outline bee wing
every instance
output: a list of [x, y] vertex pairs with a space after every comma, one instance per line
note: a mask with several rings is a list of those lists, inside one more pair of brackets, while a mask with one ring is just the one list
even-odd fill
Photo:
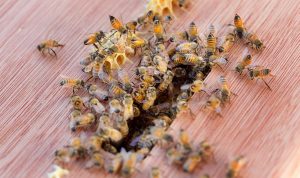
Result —
[[105, 107], [99, 102], [98, 104], [92, 106], [96, 113], [101, 114], [104, 110], [105, 112]]
[[183, 85], [179, 88], [183, 91], [188, 90], [192, 84], [186, 84], [184, 85]]
[[227, 60], [225, 57], [220, 57], [216, 59], [212, 62], [214, 62], [220, 64], [227, 64], [228, 61]]

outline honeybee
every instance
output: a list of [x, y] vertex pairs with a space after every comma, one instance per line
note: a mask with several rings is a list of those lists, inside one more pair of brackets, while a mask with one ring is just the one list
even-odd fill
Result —
[[134, 117], [136, 117], [140, 116], [141, 112], [139, 108], [138, 107], [134, 105], [133, 107]]
[[127, 177], [131, 176], [134, 172], [136, 168], [135, 167], [137, 162], [139, 161], [136, 153], [134, 152], [127, 152], [123, 150], [125, 149], [121, 150], [121, 152], [123, 159], [123, 164], [121, 170], [121, 172], [122, 176]]
[[272, 90], [270, 86], [268, 84], [264, 79], [264, 78], [269, 77], [271, 77], [275, 75], [271, 74], [271, 70], [267, 68], [265, 68], [261, 66], [255, 66], [253, 67], [249, 67], [248, 69], [248, 73], [251, 80], [256, 79], [261, 79], [270, 90]]
[[263, 50], [265, 47], [263, 43], [258, 37], [257, 35], [253, 33], [247, 32], [245, 37], [247, 41], [247, 43], [245, 44], [247, 44], [252, 48], [258, 50]]
[[234, 31], [235, 35], [237, 35], [240, 39], [245, 37], [245, 36], [247, 32], [246, 28], [244, 26], [243, 22], [241, 18], [237, 13], [234, 18], [234, 23], [235, 27]]
[[171, 147], [173, 148], [169, 148], [167, 151], [166, 155], [168, 160], [168, 164], [180, 164], [180, 165], [184, 163], [185, 157], [181, 152], [176, 149], [177, 148]]
[[184, 163], [183, 166], [183, 170], [186, 172], [190, 173], [194, 172], [194, 171], [199, 164], [200, 162], [201, 164], [202, 159], [200, 153], [198, 152], [193, 152], [189, 155], [188, 155], [187, 159]]
[[99, 119], [99, 123], [97, 131], [98, 133], [100, 129], [111, 125], [111, 118], [109, 117], [109, 113], [105, 112], [103, 112], [100, 117]]
[[60, 81], [60, 85], [66, 87], [72, 87], [73, 89], [73, 93], [76, 93], [74, 92], [81, 88], [84, 87], [84, 81], [80, 79], [79, 79], [64, 78]]
[[176, 55], [172, 56], [172, 61], [173, 61], [175, 65], [184, 64], [185, 62], [185, 56], [181, 54], [177, 54], [179, 53], [175, 54]]
[[194, 42], [186, 42], [179, 44], [176, 48], [175, 47], [176, 51], [182, 54], [192, 53], [195, 52], [198, 46], [198, 44]]
[[66, 169], [64, 169], [62, 168], [57, 165], [53, 165], [53, 167], [55, 170], [53, 172], [49, 173], [47, 173], [48, 178], [62, 178], [64, 176], [69, 174], [69, 171]]
[[85, 108], [84, 103], [81, 97], [77, 95], [73, 95], [71, 98], [71, 102], [73, 107], [73, 109], [80, 111], [81, 111]]
[[96, 42], [100, 42], [101, 40], [101, 39], [105, 38], [105, 33], [102, 31], [98, 31], [100, 32], [96, 32], [88, 36], [88, 37], [85, 41], [84, 39], [84, 43], [85, 45], [89, 45], [93, 44], [97, 49], [98, 47], [95, 45], [94, 45]]
[[217, 45], [217, 41], [215, 36], [211, 33], [210, 32], [207, 38], [207, 46], [206, 48], [207, 52], [207, 56], [211, 56], [211, 55], [215, 54]]
[[203, 89], [205, 85], [203, 81], [198, 79], [197, 80], [193, 80], [195, 81], [191, 84], [190, 88], [190, 92], [191, 91], [195, 93], [197, 93], [203, 91], [205, 92], [205, 90], [203, 90]]
[[70, 145], [67, 146], [68, 150], [69, 148], [70, 155], [72, 158], [79, 159], [85, 158], [87, 154], [87, 150], [84, 145], [83, 143], [83, 139], [81, 134], [81, 137], [75, 137], [71, 140]]
[[104, 143], [103, 147], [102, 145], [103, 150], [107, 151], [105, 152], [109, 152], [113, 154], [119, 153], [118, 152], [118, 151], [116, 147], [109, 143]]
[[211, 161], [215, 161], [213, 150], [210, 144], [205, 140], [200, 143], [200, 147], [201, 157], [203, 161], [207, 163], [207, 162]]
[[89, 137], [87, 145], [87, 148], [90, 153], [95, 153], [100, 151], [103, 143], [105, 141], [104, 138], [96, 134], [94, 135], [93, 135], [90, 137]]
[[63, 163], [68, 162], [70, 162], [71, 156], [68, 148], [64, 147], [64, 148], [56, 150], [54, 154], [55, 156], [55, 160], [59, 162], [65, 162]]
[[143, 74], [145, 75], [141, 75], [140, 78], [140, 79], [146, 87], [147, 89], [149, 86], [153, 86], [155, 83], [156, 82], [154, 77], [153, 76], [148, 74]]
[[85, 168], [90, 168], [95, 167], [99, 169], [103, 167], [104, 167], [104, 159], [102, 155], [98, 152], [94, 153], [93, 153], [89, 161], [87, 162], [85, 166], [87, 167]]
[[217, 96], [213, 94], [213, 95], [210, 96], [205, 105], [205, 108], [207, 108], [214, 111], [219, 115], [221, 116], [221, 101]]
[[98, 77], [101, 70], [102, 63], [101, 63], [98, 61], [94, 61], [92, 67], [92, 75], [95, 79], [96, 78]]
[[121, 153], [116, 154], [118, 155], [114, 155], [113, 159], [109, 162], [111, 163], [105, 164], [105, 170], [109, 173], [118, 173], [120, 170], [122, 165], [123, 159]]
[[[44, 51], [47, 50], [48, 54], [52, 55], [53, 57], [53, 53], [55, 57], [57, 56], [55, 51], [51, 48], [61, 47], [65, 46], [62, 44], [58, 44], [60, 43], [54, 40], [48, 39], [50, 40], [46, 40], [40, 43], [37, 47], [37, 48], [44, 56]], [[52, 53], [49, 52], [51, 51]]]
[[131, 95], [129, 94], [125, 94], [122, 102], [124, 107], [124, 110], [123, 115], [125, 120], [126, 120], [130, 119], [134, 117], [133, 103], [133, 99]]
[[235, 178], [239, 177], [239, 174], [241, 169], [246, 163], [246, 161], [244, 157], [242, 156], [240, 156], [235, 159], [229, 164], [228, 169], [226, 174], [226, 178]]
[[119, 80], [121, 83], [123, 90], [124, 90], [129, 93], [133, 92], [132, 91], [132, 83], [131, 83], [127, 72], [123, 71], [118, 71], [118, 76]]
[[217, 47], [220, 53], [226, 53], [230, 50], [233, 45], [235, 41], [235, 36], [232, 32], [228, 32], [222, 39], [219, 44], [221, 44]]
[[143, 135], [139, 137], [139, 139], [137, 143], [138, 148], [146, 148], [150, 149], [154, 147], [157, 142], [157, 139], [151, 135], [145, 134], [143, 134]]
[[197, 44], [199, 39], [200, 39], [198, 35], [199, 32], [197, 27], [195, 23], [193, 22], [191, 22], [188, 29], [188, 33], [189, 41], [196, 42]]
[[118, 130], [111, 127], [104, 127], [106, 128], [101, 128], [100, 130], [100, 134], [101, 134], [105, 137], [106, 137], [113, 143], [118, 145], [121, 141], [122, 141], [123, 137], [122, 133]]
[[109, 111], [111, 114], [114, 113], [119, 113], [124, 110], [123, 109], [123, 108], [119, 100], [115, 99], [112, 99], [109, 103], [109, 107], [110, 107]]
[[113, 28], [123, 34], [127, 32], [126, 28], [124, 27], [120, 20], [119, 20], [112, 16], [109, 16], [112, 27]]
[[126, 95], [126, 91], [125, 91], [119, 86], [117, 82], [111, 82], [109, 85], [109, 94], [113, 97], [120, 97], [124, 95], [125, 93]]
[[192, 150], [192, 146], [191, 143], [190, 138], [187, 132], [182, 129], [181, 128], [179, 135], [179, 142], [182, 153], [185, 155], [189, 154]]
[[200, 65], [204, 64], [204, 61], [202, 57], [195, 54], [184, 54], [185, 60], [185, 64], [192, 65]]
[[216, 90], [218, 92], [218, 96], [222, 103], [230, 102], [230, 98], [232, 93], [230, 90], [226, 79], [225, 76], [220, 76], [219, 81], [219, 82], [221, 86], [221, 88]]
[[163, 81], [159, 84], [158, 88], [161, 92], [162, 91], [166, 90], [171, 83], [173, 79], [174, 75], [172, 71], [168, 70], [164, 75], [163, 77]]
[[89, 105], [92, 111], [98, 114], [100, 114], [105, 111], [105, 107], [100, 102], [97, 98], [93, 97], [95, 98], [91, 98], [89, 101]]
[[95, 97], [101, 101], [108, 101], [109, 98], [108, 93], [108, 92], [97, 87], [97, 85], [91, 84], [90, 84], [86, 86], [86, 90], [87, 89], [89, 94]]
[[127, 122], [125, 118], [119, 116], [119, 117], [116, 118], [116, 128], [120, 131], [124, 138], [125, 137], [128, 135], [129, 130]]
[[155, 127], [155, 126], [150, 128], [151, 135], [155, 137], [155, 140], [156, 138], [158, 142], [161, 147], [171, 147], [169, 146], [173, 145], [174, 141], [173, 136], [169, 134], [168, 135], [165, 131], [165, 128], [161, 127]]
[[126, 26], [125, 24], [127, 30], [132, 31], [134, 34], [137, 27], [138, 23], [137, 21], [131, 21], [127, 23], [126, 22]]
[[155, 87], [149, 87], [147, 91], [146, 92], [146, 96], [142, 106], [143, 110], [148, 110], [152, 105], [153, 107], [154, 101], [155, 101], [157, 96], [156, 89]]
[[96, 118], [94, 114], [90, 113], [86, 113], [88, 114], [80, 115], [77, 119], [76, 117], [75, 124], [72, 128], [71, 126], [71, 130], [73, 131], [76, 131], [77, 128], [84, 128], [92, 126], [95, 122]]
[[136, 102], [141, 103], [142, 103], [145, 98], [146, 94], [144, 90], [138, 89], [140, 90], [137, 90], [133, 91], [133, 97]]
[[248, 51], [246, 48], [243, 53], [243, 59], [239, 62], [237, 63], [239, 64], [235, 67], [235, 71], [239, 73], [241, 75], [244, 69], [252, 63], [252, 56]]
[[144, 47], [147, 43], [148, 42], [144, 39], [143, 38], [139, 38], [135, 37], [136, 38], [132, 38], [131, 41], [131, 46], [133, 49], [140, 48]]
[[153, 30], [155, 38], [156, 38], [156, 43], [163, 42], [164, 42], [163, 32], [164, 34], [164, 28], [160, 20], [154, 20]]
[[150, 178], [161, 178], [162, 176], [160, 171], [158, 167], [152, 167], [151, 170], [150, 174]]
[[164, 72], [165, 74], [168, 68], [168, 62], [162, 57], [158, 55], [156, 55], [155, 57], [154, 55], [153, 62], [155, 65], [158, 71], [159, 71], [164, 74]]

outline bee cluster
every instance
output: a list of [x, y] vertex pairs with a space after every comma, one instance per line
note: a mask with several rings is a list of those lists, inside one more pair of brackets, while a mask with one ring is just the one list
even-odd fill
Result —
[[[212, 91], [208, 91], [204, 80], [211, 70], [216, 66], [220, 67], [228, 63], [227, 54], [238, 39], [245, 40], [250, 47], [256, 50], [265, 49], [262, 41], [254, 34], [247, 31], [240, 17], [236, 15], [234, 19], [234, 24], [229, 27], [225, 36], [218, 38], [216, 29], [212, 24], [208, 29], [208, 34], [201, 34], [195, 23], [191, 22], [187, 30], [173, 33], [167, 32], [173, 20], [173, 6], [181, 8], [185, 6], [186, 1], [178, 0], [171, 1], [172, 9], [167, 1], [163, 6], [152, 6], [160, 1], [149, 1], [147, 12], [135, 20], [124, 24], [114, 16], [108, 16], [113, 30], [108, 32], [100, 31], [90, 34], [83, 44], [93, 46], [87, 57], [81, 60], [82, 71], [91, 77], [86, 81], [73, 78], [62, 78], [60, 85], [74, 89], [70, 101], [72, 105], [69, 124], [71, 131], [88, 133], [72, 139], [70, 144], [55, 152], [55, 159], [60, 162], [68, 162], [72, 160], [87, 160], [86, 168], [104, 168], [107, 172], [129, 176], [134, 173], [136, 165], [144, 159], [156, 144], [166, 150], [166, 155], [169, 163], [180, 165], [185, 172], [193, 172], [197, 166], [210, 162], [214, 159], [211, 146], [205, 141], [201, 142], [197, 148], [192, 145], [186, 132], [181, 130], [179, 136], [179, 141], [175, 141], [172, 135], [166, 132], [179, 112], [189, 112], [194, 117], [188, 105], [189, 99], [196, 93], [204, 92], [208, 97], [204, 107], [214, 111], [221, 116], [221, 108], [230, 101], [231, 94], [236, 95], [230, 90], [225, 76], [220, 76], [218, 88]], [[269, 88], [268, 84], [264, 81], [264, 77], [270, 76], [270, 70], [257, 66], [251, 66], [252, 57], [248, 50], [245, 50], [243, 58], [235, 67], [235, 71], [241, 74], [247, 69], [250, 79], [262, 79]], [[227, 178], [237, 177], [240, 168], [245, 163], [240, 156], [228, 168]], [[130, 78], [129, 72], [123, 67], [128, 63], [133, 63], [132, 60], [138, 60], [139, 64], [133, 69], [134, 77]], [[39, 45], [39, 50], [44, 52], [44, 50], [53, 51], [51, 47], [59, 46], [52, 46], [46, 42]], [[153, 168], [151, 174], [160, 175], [158, 168]], [[79, 90], [84, 91], [88, 97], [78, 95]], [[165, 6], [170, 8], [167, 10], [161, 10]], [[166, 11], [170, 15], [165, 15]], [[109, 159], [103, 155], [108, 155]]]

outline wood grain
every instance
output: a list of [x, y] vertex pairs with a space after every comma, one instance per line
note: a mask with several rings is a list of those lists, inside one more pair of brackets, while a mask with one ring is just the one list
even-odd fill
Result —
[[[210, 23], [219, 24], [230, 24], [236, 12], [246, 20], [246, 26], [260, 35], [268, 47], [263, 52], [255, 55], [255, 63], [270, 67], [276, 76], [269, 81], [273, 91], [268, 90], [263, 83], [248, 80], [235, 74], [231, 70], [241, 55], [244, 48], [242, 44], [235, 45], [229, 58], [230, 62], [225, 69], [232, 89], [238, 96], [232, 98], [231, 103], [224, 108], [222, 112], [223, 117], [216, 117], [214, 114], [201, 109], [203, 96], [195, 95], [190, 103], [190, 107], [197, 116], [194, 120], [182, 114], [172, 123], [170, 133], [176, 134], [180, 127], [186, 129], [191, 135], [195, 144], [206, 138], [216, 149], [216, 164], [206, 166], [190, 175], [184, 173], [177, 167], [168, 165], [164, 156], [164, 151], [158, 148], [153, 149], [150, 156], [137, 168], [141, 171], [136, 173], [135, 177], [147, 177], [151, 166], [159, 166], [163, 172], [164, 177], [197, 177], [208, 172], [214, 178], [224, 177], [226, 163], [237, 155], [243, 154], [247, 157], [248, 163], [242, 173], [244, 177], [267, 178], [300, 178], [300, 110], [300, 59], [300, 2], [296, 0], [255, 0], [251, 1], [239, 0], [205, 0], [195, 1], [189, 12], [181, 15], [176, 23], [181, 28], [186, 27], [190, 21], [195, 21], [201, 29], [206, 29]], [[100, 29], [109, 30], [108, 14], [112, 14], [126, 21], [132, 19], [143, 12], [145, 2], [138, 0], [104, 0], [100, 1], [92, 0], [83, 1], [79, 0], [46, 0], [42, 1], [34, 0], [0, 0], [0, 111], [1, 115], [0, 124], [0, 177], [45, 177], [47, 172], [51, 171], [51, 165], [53, 161], [53, 153], [56, 149], [65, 145], [72, 136], [67, 127], [68, 123], [68, 97], [71, 91], [60, 88], [58, 82], [61, 74], [71, 76], [87, 78], [80, 70], [79, 60], [87, 53], [88, 49], [83, 46], [82, 41], [86, 35]], [[45, 38], [54, 38], [67, 45], [58, 52], [58, 59], [48, 58], [43, 58], [36, 49], [36, 45]], [[72, 169], [69, 177], [117, 177], [103, 172], [93, 172], [82, 169], [80, 163], [67, 166]], [[211, 72], [205, 83], [214, 84], [217, 76], [223, 73], [217, 68]]]

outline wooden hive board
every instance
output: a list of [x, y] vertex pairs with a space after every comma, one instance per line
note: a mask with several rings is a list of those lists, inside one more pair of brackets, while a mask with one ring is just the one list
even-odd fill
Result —
[[[200, 95], [195, 95], [189, 105], [197, 116], [194, 120], [183, 114], [179, 115], [172, 125], [171, 133], [176, 134], [180, 128], [186, 129], [196, 144], [205, 139], [212, 143], [216, 150], [216, 164], [210, 164], [190, 175], [184, 173], [177, 167], [168, 165], [164, 155], [164, 151], [158, 148], [154, 148], [151, 153], [138, 168], [140, 172], [136, 172], [135, 177], [147, 177], [151, 166], [159, 166], [165, 177], [198, 177], [206, 172], [215, 178], [224, 177], [226, 163], [237, 155], [243, 154], [247, 157], [248, 163], [241, 173], [246, 177], [265, 178], [272, 177], [295, 178], [300, 177], [300, 141], [299, 137], [300, 131], [300, 70], [299, 54], [300, 48], [300, 24], [299, 17], [300, 2], [296, 0], [259, 0], [247, 1], [239, 0], [235, 1], [231, 0], [220, 1], [214, 0], [195, 1], [190, 10], [178, 18], [176, 24], [182, 28], [187, 26], [190, 21], [194, 21], [202, 29], [206, 29], [210, 23], [225, 25], [231, 23], [235, 13], [239, 13], [244, 18], [249, 29], [253, 30], [263, 39], [267, 46], [263, 52], [255, 55], [255, 63], [270, 67], [276, 76], [268, 82], [274, 91], [268, 90], [262, 82], [249, 81], [231, 71], [234, 66], [239, 59], [244, 48], [241, 44], [235, 46], [229, 57], [229, 64], [225, 67], [228, 80], [233, 91], [238, 94], [222, 111], [223, 119], [201, 109], [202, 103]], [[132, 19], [144, 11], [145, 2], [138, 0], [123, 1], [115, 0], [90, 1], [72, 0], [46, 0], [42, 1], [36, 0], [0, 0], [0, 111], [1, 115], [0, 124], [0, 177], [45, 177], [47, 172], [51, 171], [51, 165], [53, 161], [53, 152], [67, 143], [72, 136], [67, 127], [68, 123], [68, 97], [72, 91], [62, 89], [58, 84], [61, 74], [68, 76], [87, 78], [80, 70], [79, 59], [85, 56], [88, 50], [82, 43], [84, 38], [90, 33], [100, 29], [105, 30], [110, 29], [108, 13], [121, 18], [125, 21]], [[58, 51], [58, 59], [48, 58], [43, 58], [36, 49], [36, 45], [46, 37], [56, 39], [67, 45], [62, 49]], [[68, 166], [71, 170], [70, 177], [117, 177], [103, 172], [88, 171], [82, 168], [80, 164], [73, 164]], [[205, 83], [215, 83], [216, 78], [223, 73], [216, 67], [208, 77]]]

